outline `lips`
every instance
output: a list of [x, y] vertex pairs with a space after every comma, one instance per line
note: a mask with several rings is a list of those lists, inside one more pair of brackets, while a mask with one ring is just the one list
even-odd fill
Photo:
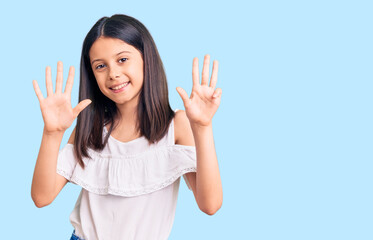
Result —
[[128, 82], [126, 82], [119, 84], [109, 87], [110, 89], [114, 90], [118, 90], [128, 85], [129, 84], [129, 80]]

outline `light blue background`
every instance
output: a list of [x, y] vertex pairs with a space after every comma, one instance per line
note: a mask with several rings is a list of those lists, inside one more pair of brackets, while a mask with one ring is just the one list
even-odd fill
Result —
[[[169, 239], [373, 239], [372, 148], [373, 124], [372, 105], [373, 7], [371, 1], [191, 1], [187, 2], [169, 1], [47, 1], [18, 1], [3, 3], [0, 10], [1, 30], [0, 58], [1, 86], [1, 190], [1, 239], [69, 239], [72, 229], [68, 219], [80, 191], [80, 186], [68, 184], [51, 205], [41, 209], [35, 207], [30, 197], [31, 182], [42, 135], [43, 123], [38, 101], [32, 86], [32, 80], [37, 79], [45, 97], [45, 66], [51, 65], [55, 77], [57, 60], [64, 61], [65, 82], [69, 65], [74, 65], [78, 71], [82, 42], [87, 32], [100, 17], [120, 13], [131, 15], [143, 22], [150, 31], [157, 45], [167, 73], [172, 108], [185, 109], [175, 89], [178, 85], [190, 92], [192, 86], [191, 69], [193, 56], [202, 59], [207, 52], [220, 63], [218, 85], [223, 91], [221, 105], [213, 120], [214, 135], [224, 192], [223, 207], [213, 216], [208, 216], [199, 210], [192, 194], [182, 179], [174, 225]], [[76, 76], [72, 97], [73, 106], [77, 105], [79, 80]], [[75, 123], [66, 133], [61, 146], [65, 145]]]

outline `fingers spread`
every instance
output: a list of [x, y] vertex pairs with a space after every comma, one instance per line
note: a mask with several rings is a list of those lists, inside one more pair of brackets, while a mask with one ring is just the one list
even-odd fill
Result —
[[210, 56], [207, 54], [206, 53], [204, 60], [204, 62], [202, 72], [202, 80], [201, 85], [208, 85], [209, 76], [209, 72]]

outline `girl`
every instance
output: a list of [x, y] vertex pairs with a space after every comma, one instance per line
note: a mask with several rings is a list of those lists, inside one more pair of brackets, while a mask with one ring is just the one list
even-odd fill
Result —
[[[207, 214], [212, 215], [222, 206], [222, 187], [214, 144], [212, 128], [212, 118], [219, 106], [222, 92], [220, 88], [215, 89], [217, 81], [218, 63], [214, 60], [210, 84], [209, 85], [209, 56], [205, 55], [201, 83], [199, 79], [198, 58], [194, 58], [192, 71], [193, 87], [190, 99], [183, 88], [176, 88], [183, 101], [185, 110], [174, 112], [169, 105], [166, 76], [155, 44], [150, 34], [143, 24], [131, 17], [124, 15], [101, 18], [88, 33], [83, 43], [80, 70], [79, 104], [72, 109], [70, 101], [74, 75], [74, 68], [70, 67], [65, 89], [63, 93], [62, 61], [57, 63], [56, 89], [53, 94], [50, 66], [46, 68], [46, 80], [47, 98], [43, 97], [37, 82], [33, 80], [33, 86], [39, 101], [44, 122], [43, 136], [34, 172], [31, 194], [36, 207], [48, 206], [53, 201], [68, 181], [80, 185], [82, 189], [70, 217], [74, 229], [71, 239], [101, 240], [110, 239], [168, 239], [173, 223], [181, 175], [193, 193], [199, 208]], [[59, 151], [64, 132], [69, 128], [77, 116], [77, 124], [65, 146]]]

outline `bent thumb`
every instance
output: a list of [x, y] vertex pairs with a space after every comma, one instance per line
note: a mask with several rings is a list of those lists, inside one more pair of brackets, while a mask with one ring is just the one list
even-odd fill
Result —
[[184, 89], [180, 87], [177, 87], [176, 89], [180, 96], [184, 104], [184, 106], [188, 105], [189, 99], [188, 95]]
[[82, 110], [84, 110], [92, 101], [90, 99], [86, 99], [82, 101], [73, 109], [74, 117], [76, 118]]

